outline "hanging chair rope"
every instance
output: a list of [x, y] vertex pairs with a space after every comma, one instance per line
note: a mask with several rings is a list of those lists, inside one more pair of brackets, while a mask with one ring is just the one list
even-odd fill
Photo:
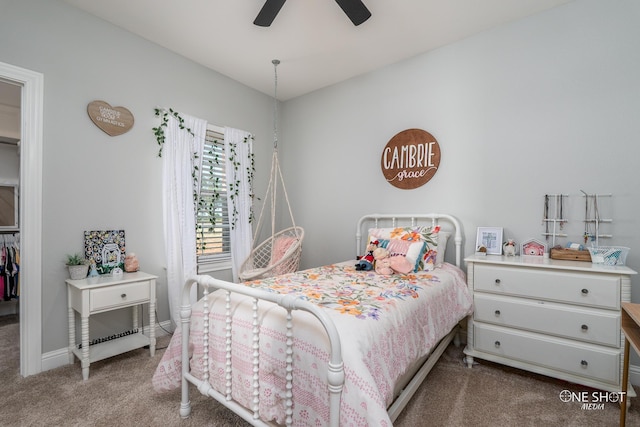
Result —
[[266, 193], [268, 197], [265, 197], [265, 203], [262, 207], [254, 235], [254, 243], [257, 239], [261, 231], [266, 203], [267, 198], [270, 202], [271, 224], [271, 234], [272, 236], [276, 234], [275, 228], [276, 226], [275, 220], [276, 216], [277, 194], [277, 185], [275, 181], [279, 178], [283, 191], [289, 214], [293, 228], [297, 228], [295, 222], [285, 185], [277, 154], [277, 149], [274, 148], [272, 159], [272, 163], [269, 182]]
[[[242, 281], [253, 280], [297, 271], [301, 254], [304, 231], [302, 227], [296, 226], [278, 158], [277, 115], [277, 65], [281, 62], [273, 59], [275, 77], [274, 106], [274, 140], [271, 171], [265, 199], [265, 203], [262, 207], [254, 235], [254, 246], [250, 255], [240, 268], [239, 277]], [[281, 184], [291, 220], [292, 226], [276, 233], [277, 180]], [[271, 227], [271, 236], [255, 247], [255, 245], [262, 229], [264, 214], [267, 203], [270, 203]]]

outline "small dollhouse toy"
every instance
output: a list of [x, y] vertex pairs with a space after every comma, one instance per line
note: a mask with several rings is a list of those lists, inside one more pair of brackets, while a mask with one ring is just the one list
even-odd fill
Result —
[[546, 249], [546, 245], [542, 242], [535, 239], [531, 239], [522, 243], [521, 248], [521, 255], [526, 256], [544, 256]]

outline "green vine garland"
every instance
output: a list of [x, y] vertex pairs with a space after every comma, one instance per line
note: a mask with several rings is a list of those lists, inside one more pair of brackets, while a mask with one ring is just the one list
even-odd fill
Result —
[[[231, 221], [232, 229], [234, 229], [238, 218], [238, 213], [236, 205], [236, 199], [239, 198], [239, 193], [241, 185], [241, 182], [237, 175], [241, 163], [236, 160], [236, 145], [230, 145], [230, 153], [229, 162], [234, 166], [233, 176], [233, 180], [227, 183], [227, 191], [233, 203], [233, 209]], [[247, 175], [249, 183], [250, 198], [254, 200], [253, 187], [253, 179], [255, 171], [255, 165], [253, 152], [249, 154], [250, 165], [247, 168]], [[254, 218], [253, 209], [253, 205], [250, 206], [249, 223], [252, 223]], [[244, 138], [243, 143], [248, 143], [249, 139], [253, 140], [253, 136], [251, 135]]]
[[[212, 199], [209, 203], [197, 191], [198, 185], [199, 169], [195, 161], [198, 157], [197, 153], [192, 153], [194, 167], [192, 173], [194, 184], [193, 192], [194, 204], [197, 208], [197, 212], [204, 210], [207, 214], [212, 228], [216, 225], [215, 207], [220, 198], [219, 188], [223, 185], [217, 177], [215, 181]], [[170, 108], [169, 111], [163, 109], [155, 108], [154, 110], [155, 116], [161, 118], [161, 123], [156, 127], [152, 128], [157, 142], [159, 146], [158, 157], [162, 157], [162, 153], [165, 141], [165, 131], [168, 124], [170, 114], [178, 121], [179, 128], [188, 132], [191, 136], [195, 136], [192, 130], [184, 125], [185, 122], [178, 112]], [[237, 174], [240, 164], [236, 159], [236, 153], [235, 146], [230, 146], [230, 156], [229, 161], [234, 167], [233, 180], [227, 184], [229, 195], [232, 201], [233, 207], [231, 222], [232, 229], [235, 229], [238, 217], [238, 211], [236, 205], [236, 201], [239, 196], [241, 181], [237, 178]], [[255, 170], [255, 164], [253, 152], [250, 155], [250, 164], [247, 168], [247, 172], [250, 195], [252, 199], [254, 198], [253, 189], [253, 181]], [[208, 153], [214, 157], [216, 165], [221, 166], [219, 157], [212, 152]], [[254, 218], [253, 207], [250, 207], [249, 223], [252, 223]], [[243, 142], [247, 143], [249, 139], [254, 140], [251, 134], [249, 137], [245, 137]]]
[[177, 120], [179, 124], [179, 128], [187, 131], [190, 135], [195, 136], [192, 130], [184, 125], [184, 119], [180, 116], [178, 112], [170, 108], [169, 111], [162, 109], [154, 108], [155, 116], [161, 118], [161, 124], [157, 127], [152, 128], [158, 144], [159, 146], [158, 157], [162, 157], [162, 151], [164, 146], [165, 140], [165, 128], [167, 127], [169, 119], [169, 115], [173, 116]]

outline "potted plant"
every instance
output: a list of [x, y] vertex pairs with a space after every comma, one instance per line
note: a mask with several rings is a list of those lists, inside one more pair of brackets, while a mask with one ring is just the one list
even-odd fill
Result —
[[83, 279], [87, 277], [88, 270], [89, 266], [83, 255], [77, 254], [68, 254], [66, 264], [69, 270], [70, 278], [74, 280]]

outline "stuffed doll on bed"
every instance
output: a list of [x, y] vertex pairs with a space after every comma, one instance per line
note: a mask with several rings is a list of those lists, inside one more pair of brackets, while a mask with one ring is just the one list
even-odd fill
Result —
[[374, 271], [379, 274], [384, 275], [390, 275], [394, 273], [407, 274], [413, 270], [413, 264], [404, 256], [391, 254], [386, 248], [377, 248], [373, 251], [374, 261]]
[[358, 262], [355, 266], [356, 271], [369, 271], [374, 269], [374, 263], [375, 259], [373, 253], [378, 247], [379, 241], [375, 240], [370, 242], [367, 246], [365, 254], [359, 258]]

